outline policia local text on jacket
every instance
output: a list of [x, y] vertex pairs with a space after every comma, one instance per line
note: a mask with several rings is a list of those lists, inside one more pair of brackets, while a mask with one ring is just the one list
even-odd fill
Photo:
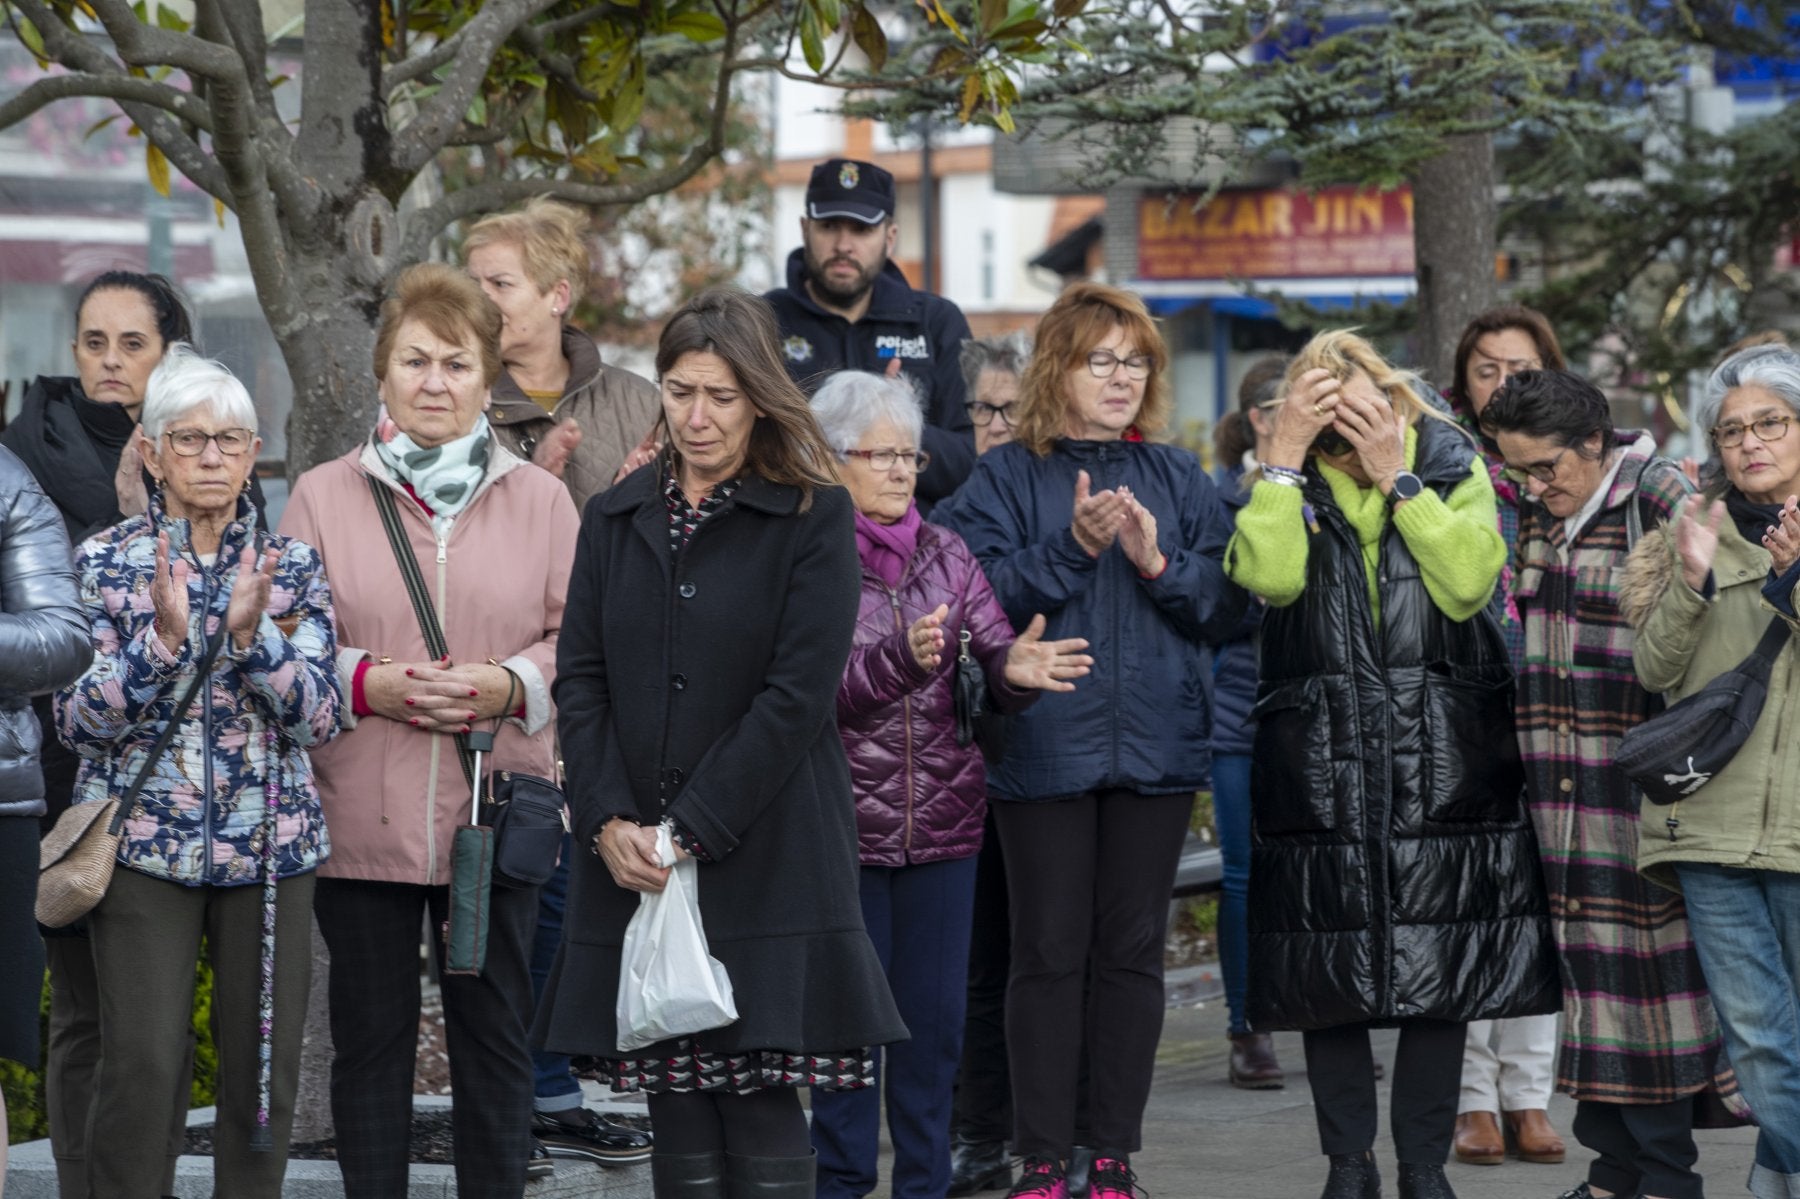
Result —
[[966, 390], [959, 363], [962, 342], [972, 336], [966, 318], [952, 301], [911, 287], [898, 267], [890, 260], [873, 281], [868, 311], [855, 324], [817, 304], [806, 290], [804, 252], [796, 248], [789, 257], [786, 287], [770, 291], [764, 298], [773, 306], [783, 340], [784, 363], [790, 376], [810, 395], [829, 374], [848, 369], [884, 374], [894, 359], [919, 398], [925, 417], [922, 447], [933, 460], [916, 484], [922, 512], [951, 494], [968, 476], [975, 462], [972, 425], [965, 409]]

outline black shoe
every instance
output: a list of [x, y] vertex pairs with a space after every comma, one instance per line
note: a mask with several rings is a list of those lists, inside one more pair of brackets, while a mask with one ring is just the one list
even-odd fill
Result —
[[816, 1184], [816, 1153], [810, 1152], [805, 1157], [753, 1157], [726, 1153], [725, 1158], [725, 1196], [729, 1199], [814, 1199]]
[[1397, 1168], [1398, 1188], [1400, 1199], [1457, 1199], [1441, 1164], [1426, 1164], [1399, 1162]]
[[[1576, 1187], [1562, 1193], [1557, 1199], [1596, 1199], [1588, 1183], [1584, 1181]], [[1631, 1193], [1615, 1194], [1611, 1199], [1635, 1199], [1635, 1195]]]
[[1090, 1190], [1090, 1172], [1096, 1156], [1096, 1149], [1087, 1146], [1074, 1145], [1065, 1174], [1070, 1199], [1086, 1199]]
[[526, 1172], [526, 1177], [528, 1181], [546, 1178], [554, 1176], [555, 1170], [554, 1164], [548, 1151], [542, 1143], [533, 1136], [531, 1143]]
[[951, 1175], [946, 1195], [951, 1199], [960, 1199], [982, 1191], [1011, 1189], [1013, 1177], [1011, 1161], [1003, 1141], [969, 1141], [953, 1136], [951, 1147]]
[[647, 1160], [651, 1157], [653, 1141], [651, 1134], [607, 1119], [586, 1108], [570, 1109], [568, 1121], [559, 1114], [533, 1112], [532, 1131], [553, 1157], [580, 1158], [605, 1166], [633, 1164]]
[[1329, 1171], [1326, 1185], [1320, 1199], [1381, 1199], [1381, 1179], [1377, 1163], [1370, 1152], [1356, 1154], [1334, 1154], [1329, 1156]]

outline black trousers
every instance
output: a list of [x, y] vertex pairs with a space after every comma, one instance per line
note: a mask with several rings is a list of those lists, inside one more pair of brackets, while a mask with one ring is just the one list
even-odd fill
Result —
[[1704, 1181], [1694, 1170], [1698, 1155], [1692, 1132], [1694, 1104], [1692, 1095], [1670, 1103], [1650, 1105], [1627, 1105], [1579, 1100], [1571, 1130], [1578, 1142], [1598, 1155], [1589, 1167], [1588, 1180], [1592, 1186], [1619, 1195], [1647, 1194], [1666, 1199], [1701, 1199]]
[[[330, 1090], [338, 1155], [347, 1199], [386, 1199], [406, 1193], [413, 1083], [420, 1011], [419, 939], [422, 920], [429, 914], [434, 954], [447, 912], [448, 888], [321, 877], [315, 901], [318, 923], [331, 953], [330, 1016], [335, 1049]], [[452, 1120], [458, 1195], [470, 1199], [522, 1199], [532, 1104], [532, 1070], [526, 1035], [532, 1011], [529, 952], [537, 911], [537, 888], [495, 887], [485, 971], [478, 977], [444, 975], [441, 981], [454, 1103]]]
[[1005, 1035], [1005, 1003], [1010, 961], [1010, 922], [1004, 855], [995, 822], [995, 805], [990, 805], [986, 818], [984, 841], [977, 860], [962, 1051], [952, 1125], [953, 1134], [976, 1143], [1005, 1141], [1010, 1134], [1012, 1122], [1011, 1093]]
[[[1441, 1166], [1449, 1157], [1460, 1090], [1462, 1051], [1467, 1024], [1421, 1019], [1401, 1022], [1391, 1093], [1390, 1123], [1398, 1162]], [[1309, 1082], [1314, 1100], [1322, 1152], [1329, 1155], [1362, 1153], [1373, 1149], [1378, 1127], [1377, 1093], [1369, 1024], [1361, 1023], [1305, 1032], [1303, 1036]]]
[[1141, 1117], [1148, 1097], [1164, 1011], [1162, 958], [1172, 886], [1192, 807], [1192, 794], [1150, 796], [1117, 789], [1049, 802], [999, 802], [995, 813], [1005, 856], [1011, 915], [1012, 958], [1007, 997], [1007, 1037], [1015, 1119], [1014, 1153], [1067, 1160], [1074, 1142], [1084, 1037], [1089, 1079], [1087, 1133], [1097, 1149], [1123, 1154], [1141, 1148]]

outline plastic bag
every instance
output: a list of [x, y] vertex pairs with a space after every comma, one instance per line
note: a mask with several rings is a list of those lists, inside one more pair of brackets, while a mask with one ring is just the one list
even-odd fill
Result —
[[660, 864], [672, 867], [666, 886], [660, 893], [643, 893], [624, 935], [619, 991], [616, 1008], [618, 1049], [624, 1053], [659, 1041], [732, 1024], [738, 1019], [731, 983], [723, 964], [710, 955], [698, 905], [696, 863], [690, 858], [676, 862], [668, 824], [658, 826], [656, 844]]

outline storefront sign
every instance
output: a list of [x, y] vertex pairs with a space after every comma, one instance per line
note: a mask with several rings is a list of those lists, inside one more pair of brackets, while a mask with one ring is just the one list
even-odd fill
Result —
[[1412, 195], [1406, 188], [1386, 192], [1349, 187], [1330, 187], [1314, 193], [1283, 189], [1222, 192], [1196, 211], [1190, 194], [1146, 194], [1140, 199], [1138, 277], [1147, 280], [1294, 278], [1411, 275], [1414, 271]]

